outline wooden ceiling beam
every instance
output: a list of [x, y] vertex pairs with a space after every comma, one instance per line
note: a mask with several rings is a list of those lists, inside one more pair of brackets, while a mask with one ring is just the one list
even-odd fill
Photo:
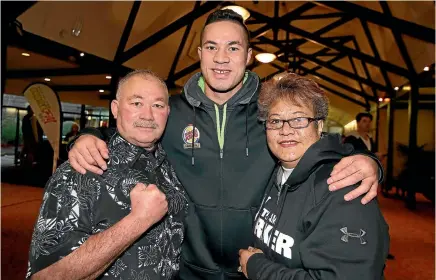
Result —
[[122, 54], [121, 61], [123, 63], [138, 55], [139, 53], [143, 52], [152, 46], [156, 44], [169, 36], [180, 29], [188, 25], [188, 23], [204, 15], [218, 7], [221, 3], [221, 1], [208, 1], [196, 9], [183, 16], [167, 26], [145, 39], [129, 49]]
[[396, 29], [402, 33], [417, 39], [433, 44], [435, 43], [435, 30], [424, 26], [401, 19], [394, 17], [388, 17], [384, 14], [357, 4], [352, 3], [348, 1], [314, 1], [316, 5], [329, 7], [345, 13], [361, 19], [388, 28], [392, 30]]

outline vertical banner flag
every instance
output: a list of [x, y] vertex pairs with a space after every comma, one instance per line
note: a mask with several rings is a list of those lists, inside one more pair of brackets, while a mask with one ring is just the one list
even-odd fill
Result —
[[24, 94], [30, 105], [37, 119], [49, 141], [54, 152], [52, 173], [57, 169], [57, 162], [59, 155], [59, 151], [61, 136], [61, 124], [60, 103], [58, 95], [47, 85], [40, 83], [35, 83], [30, 85], [25, 89]]

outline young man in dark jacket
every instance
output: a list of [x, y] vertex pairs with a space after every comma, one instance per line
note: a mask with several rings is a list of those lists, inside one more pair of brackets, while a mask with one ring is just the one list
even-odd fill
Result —
[[369, 135], [370, 127], [373, 117], [370, 113], [360, 113], [356, 115], [357, 130], [352, 132], [344, 139], [344, 143], [348, 143], [352, 144], [355, 149], [362, 150], [368, 150], [374, 153], [378, 150], [373, 140]]
[[[251, 231], [253, 218], [260, 204], [262, 195], [274, 168], [275, 160], [268, 150], [263, 127], [257, 120], [257, 99], [260, 86], [259, 76], [245, 69], [251, 59], [252, 51], [249, 45], [249, 33], [240, 16], [231, 10], [219, 10], [209, 16], [203, 29], [198, 53], [201, 61], [201, 73], [197, 73], [187, 82], [181, 95], [173, 96], [170, 100], [171, 112], [162, 142], [169, 159], [192, 202], [186, 223], [187, 231], [183, 245], [179, 277], [183, 279], [237, 279], [244, 276], [238, 272], [238, 249], [252, 244]], [[352, 158], [348, 157], [337, 166], [335, 175], [329, 183], [335, 182], [331, 189], [337, 189], [363, 180], [362, 185], [346, 198], [352, 199], [372, 188], [370, 193], [365, 197], [366, 203], [376, 195], [378, 170], [376, 161], [361, 155], [357, 155]], [[103, 172], [96, 165], [105, 168], [103, 157], [107, 157], [106, 143], [90, 135], [79, 138], [68, 156], [74, 164], [74, 168], [84, 173], [85, 169], [98, 173]], [[357, 175], [358, 169], [364, 178]]]

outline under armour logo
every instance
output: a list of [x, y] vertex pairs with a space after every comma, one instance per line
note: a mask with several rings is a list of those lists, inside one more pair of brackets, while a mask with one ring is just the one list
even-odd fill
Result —
[[347, 227], [344, 227], [339, 230], [344, 234], [341, 238], [342, 241], [348, 243], [348, 241], [349, 237], [353, 238], [357, 238], [360, 239], [360, 244], [363, 245], [367, 243], [364, 239], [363, 237], [366, 233], [364, 230], [360, 229], [360, 234], [349, 232], [348, 233]]

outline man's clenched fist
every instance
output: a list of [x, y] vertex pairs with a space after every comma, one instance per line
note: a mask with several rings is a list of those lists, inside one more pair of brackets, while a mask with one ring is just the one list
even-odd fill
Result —
[[158, 222], [164, 217], [168, 210], [168, 203], [165, 194], [163, 193], [153, 184], [146, 186], [142, 183], [138, 183], [130, 192], [131, 208], [131, 215], [137, 218], [139, 222], [144, 223], [145, 226], [150, 226]]

